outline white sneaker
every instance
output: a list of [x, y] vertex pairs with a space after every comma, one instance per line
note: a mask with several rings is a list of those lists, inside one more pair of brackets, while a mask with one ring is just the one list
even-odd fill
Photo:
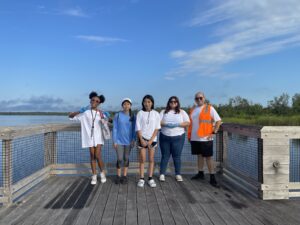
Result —
[[183, 180], [183, 179], [181, 175], [176, 175], [175, 177], [178, 182], [182, 182]]
[[165, 175], [163, 174], [161, 174], [159, 178], [160, 181], [164, 182], [165, 180]]
[[96, 185], [97, 183], [97, 175], [92, 175], [91, 185]]
[[101, 183], [105, 183], [106, 181], [106, 177], [104, 172], [102, 172], [100, 173]]
[[154, 179], [150, 179], [152, 180], [148, 180], [148, 182], [149, 186], [153, 188], [156, 187], [156, 183], [155, 183]]
[[137, 186], [143, 188], [144, 186], [145, 181], [143, 179], [139, 179]]

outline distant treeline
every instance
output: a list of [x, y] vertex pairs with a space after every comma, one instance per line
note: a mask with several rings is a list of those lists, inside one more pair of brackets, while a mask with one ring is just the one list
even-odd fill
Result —
[[275, 96], [273, 100], [268, 101], [268, 105], [265, 107], [257, 103], [253, 103], [246, 99], [239, 96], [232, 98], [230, 98], [227, 104], [222, 104], [215, 106], [220, 115], [224, 117], [252, 116], [268, 115], [279, 116], [283, 116], [300, 115], [300, 94], [296, 94], [290, 99], [290, 95], [284, 93], [276, 98]]
[[0, 115], [41, 115], [50, 116], [48, 115], [54, 116], [52, 115], [65, 116], [69, 114], [66, 112], [0, 112]]
[[[283, 94], [270, 100], [266, 106], [256, 103], [254, 103], [246, 99], [239, 96], [234, 97], [229, 99], [228, 102], [229, 103], [216, 105], [212, 103], [222, 118], [224, 122], [247, 124], [270, 125], [300, 125], [300, 92], [291, 97], [288, 94], [284, 93]], [[67, 116], [69, 112], [0, 112], [0, 115], [56, 115]], [[182, 107], [186, 112], [190, 112], [190, 107]], [[165, 107], [157, 107], [156, 110], [160, 112]], [[110, 112], [112, 117], [114, 116], [115, 112]], [[133, 110], [135, 114], [139, 110]]]
[[285, 93], [269, 101], [266, 107], [262, 106], [261, 104], [253, 103], [246, 99], [239, 96], [229, 99], [227, 104], [214, 105], [216, 109], [223, 119], [224, 122], [244, 124], [263, 125], [274, 126], [278, 125], [283, 126], [288, 126], [293, 125], [300, 126], [300, 94], [298, 93], [291, 97]]

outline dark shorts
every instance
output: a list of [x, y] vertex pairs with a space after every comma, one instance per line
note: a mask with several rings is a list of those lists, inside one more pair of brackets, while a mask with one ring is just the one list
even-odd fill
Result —
[[205, 142], [197, 141], [191, 141], [191, 147], [192, 155], [202, 155], [204, 157], [209, 157], [213, 156], [213, 141], [203, 141]]
[[[137, 138], [137, 148], [139, 149], [146, 148], [142, 146], [140, 142], [139, 138]], [[157, 147], [157, 142], [152, 142], [151, 147], [153, 148]], [[146, 142], [150, 141], [148, 140], [144, 138], [143, 138]]]

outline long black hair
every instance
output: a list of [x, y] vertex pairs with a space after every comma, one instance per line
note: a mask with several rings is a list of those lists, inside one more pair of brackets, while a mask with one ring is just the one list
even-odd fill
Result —
[[154, 100], [153, 96], [149, 95], [145, 95], [143, 98], [142, 103], [142, 110], [145, 111], [146, 111], [146, 109], [143, 103], [145, 99], [149, 99], [152, 103], [151, 111], [152, 110], [154, 109]]
[[92, 98], [97, 97], [100, 99], [100, 103], [104, 103], [105, 102], [105, 98], [104, 95], [98, 95], [97, 92], [93, 91], [89, 94], [89, 98], [91, 101]]
[[171, 110], [170, 103], [173, 99], [174, 100], [177, 102], [177, 107], [176, 105], [175, 112], [176, 114], [180, 113], [180, 104], [179, 100], [177, 96], [171, 96], [168, 101], [167, 105], [166, 106], [165, 112], [164, 112], [165, 114], [169, 112]]

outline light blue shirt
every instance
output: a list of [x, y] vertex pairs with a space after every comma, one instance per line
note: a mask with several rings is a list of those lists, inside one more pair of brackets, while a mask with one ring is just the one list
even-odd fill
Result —
[[115, 144], [122, 145], [130, 145], [132, 141], [134, 141], [136, 138], [135, 127], [136, 120], [136, 116], [133, 116], [133, 118], [131, 122], [130, 120], [130, 116], [121, 111], [116, 114], [115, 113], [113, 124], [113, 141]]

